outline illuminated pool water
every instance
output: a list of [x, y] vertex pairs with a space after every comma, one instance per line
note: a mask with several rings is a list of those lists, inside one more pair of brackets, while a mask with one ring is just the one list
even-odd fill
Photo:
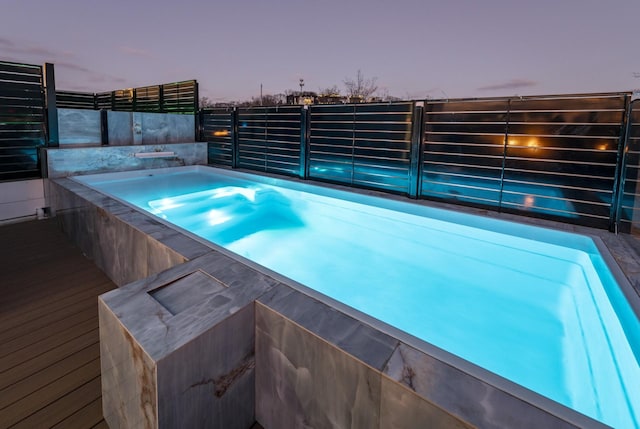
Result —
[[640, 427], [640, 367], [638, 363], [640, 330], [637, 317], [624, 298], [591, 238], [362, 195], [267, 178], [205, 168], [189, 168], [166, 174], [147, 172], [87, 176], [76, 179], [132, 204], [231, 251], [558, 402], [614, 427]]

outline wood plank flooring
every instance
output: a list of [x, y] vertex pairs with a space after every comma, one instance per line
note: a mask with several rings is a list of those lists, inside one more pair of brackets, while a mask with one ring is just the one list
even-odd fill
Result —
[[54, 219], [4, 225], [0, 225], [0, 428], [107, 428], [102, 416], [101, 399], [97, 296], [116, 287], [103, 272], [81, 254], [59, 230]]

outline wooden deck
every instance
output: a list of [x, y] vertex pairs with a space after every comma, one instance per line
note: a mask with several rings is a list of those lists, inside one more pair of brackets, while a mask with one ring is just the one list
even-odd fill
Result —
[[0, 428], [107, 428], [102, 416], [101, 397], [97, 296], [116, 287], [109, 278], [68, 241], [58, 229], [55, 220], [42, 220], [0, 226]]

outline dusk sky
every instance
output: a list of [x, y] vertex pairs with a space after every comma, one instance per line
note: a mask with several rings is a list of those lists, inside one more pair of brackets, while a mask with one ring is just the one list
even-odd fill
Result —
[[343, 81], [361, 70], [366, 77], [376, 77], [380, 90], [394, 96], [416, 99], [627, 91], [640, 87], [640, 0], [439, 0], [202, 0], [0, 0], [0, 60], [34, 64], [55, 63], [57, 89], [96, 92], [193, 79], [198, 79], [201, 94], [217, 102], [243, 100], [259, 95], [261, 83], [265, 94], [299, 89], [299, 78], [305, 79], [305, 90], [315, 91], [335, 85], [344, 90]]

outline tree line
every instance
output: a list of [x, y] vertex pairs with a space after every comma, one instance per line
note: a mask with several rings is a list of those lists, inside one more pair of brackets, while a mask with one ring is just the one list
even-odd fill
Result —
[[273, 94], [263, 94], [260, 96], [254, 96], [250, 100], [222, 103], [216, 103], [207, 97], [200, 97], [200, 108], [223, 106], [250, 107], [255, 106], [269, 106], [287, 104], [304, 104], [299, 97], [313, 97], [321, 102], [328, 103], [352, 102], [387, 101], [399, 101], [401, 98], [390, 96], [387, 90], [381, 90], [378, 86], [377, 81], [377, 77], [366, 77], [359, 69], [355, 77], [343, 79], [344, 92], [336, 85], [319, 89], [318, 93], [309, 91], [307, 92], [302, 91], [302, 84], [300, 91], [288, 90], [283, 93]]

